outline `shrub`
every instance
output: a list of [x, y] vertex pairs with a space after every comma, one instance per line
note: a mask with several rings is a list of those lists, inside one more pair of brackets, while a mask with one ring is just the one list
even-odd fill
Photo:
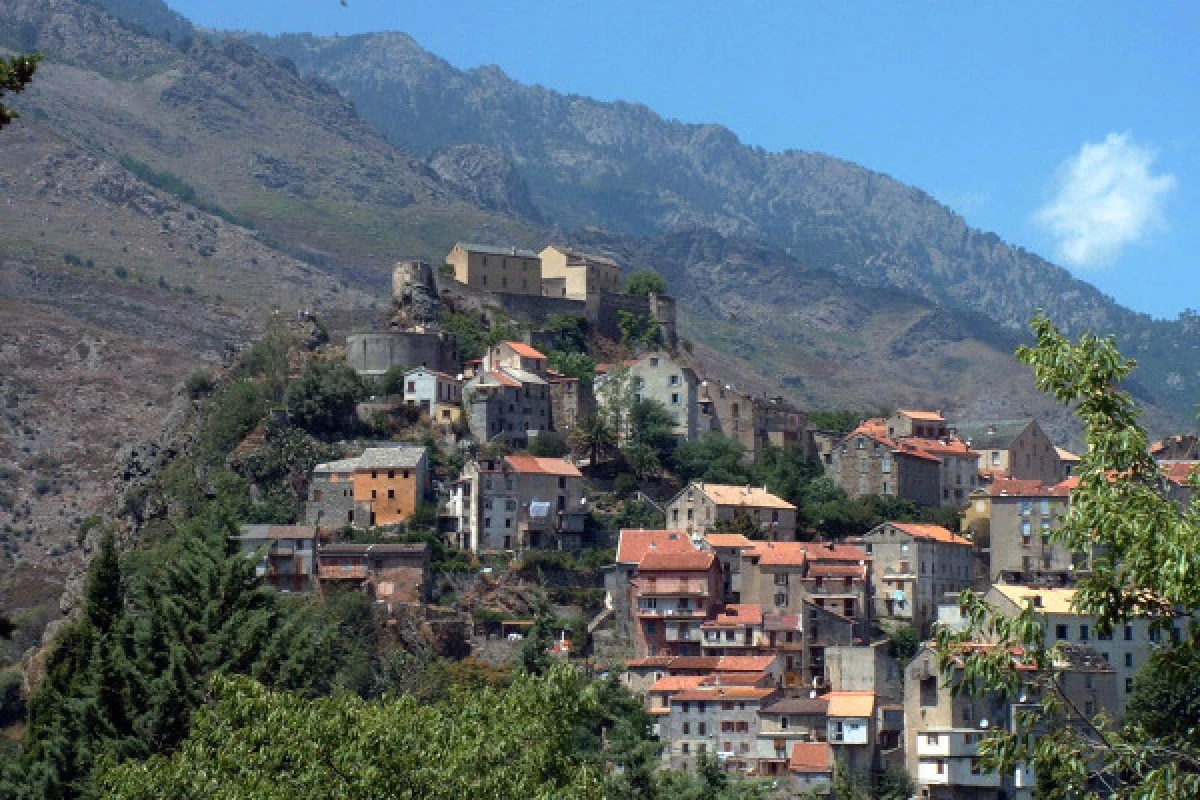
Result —
[[185, 380], [184, 384], [184, 388], [188, 396], [193, 399], [197, 399], [203, 396], [210, 394], [214, 388], [214, 382], [211, 373], [206, 369], [198, 369], [189, 374]]

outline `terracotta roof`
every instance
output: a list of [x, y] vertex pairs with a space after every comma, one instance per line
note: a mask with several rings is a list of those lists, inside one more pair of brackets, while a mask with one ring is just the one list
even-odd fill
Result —
[[757, 686], [761, 683], [770, 683], [770, 676], [765, 672], [716, 672], [703, 677], [703, 686]]
[[684, 690], [697, 688], [702, 685], [707, 676], [695, 675], [669, 675], [660, 679], [647, 690], [650, 692], [679, 692]]
[[692, 552], [696, 548], [685, 531], [664, 530], [622, 529], [619, 534], [616, 562], [622, 564], [639, 564], [648, 552]]
[[702, 628], [715, 628], [753, 626], [760, 626], [763, 622], [763, 610], [760, 604], [727, 604], [722, 612], [714, 618], [703, 623]]
[[523, 474], [538, 474], [568, 477], [582, 477], [581, 472], [575, 466], [560, 458], [549, 458], [524, 455], [511, 455], [506, 457], [506, 461], [515, 472]]
[[836, 578], [857, 577], [865, 577], [866, 566], [854, 564], [813, 564], [807, 572], [806, 577]]
[[761, 713], [768, 714], [813, 714], [826, 715], [828, 708], [828, 700], [826, 696], [811, 697], [807, 696], [799, 697], [785, 697], [763, 708]]
[[896, 413], [913, 420], [945, 422], [945, 417], [941, 411], [934, 411], [912, 410], [898, 409]]
[[810, 561], [826, 562], [831, 561], [845, 561], [857, 563], [859, 561], [871, 561], [872, 557], [859, 547], [852, 545], [829, 542], [815, 542], [805, 543], [808, 548], [808, 557]]
[[1192, 475], [1200, 471], [1200, 462], [1192, 461], [1159, 461], [1163, 475], [1166, 480], [1177, 485], [1185, 486], [1189, 484]]
[[705, 533], [704, 538], [711, 547], [753, 547], [755, 543], [751, 540], [741, 534], [727, 533]]
[[952, 544], [971, 546], [973, 542], [958, 535], [941, 526], [924, 524], [891, 522], [887, 524], [912, 536], [916, 539]]
[[660, 656], [647, 656], [642, 658], [626, 660], [625, 665], [629, 668], [644, 668], [667, 667], [675, 657], [673, 656], [662, 655]]
[[753, 557], [758, 557], [760, 565], [793, 566], [803, 566], [807, 559], [809, 543], [793, 542], [755, 542], [753, 548], [749, 554]]
[[492, 383], [512, 388], [518, 388], [521, 386], [520, 382], [497, 370], [488, 370], [483, 373], [483, 380], [492, 382]]
[[979, 453], [971, 449], [961, 439], [949, 439], [945, 440], [911, 437], [903, 437], [898, 440], [902, 448], [914, 447], [918, 450], [931, 455], [953, 455], [978, 458]]
[[788, 765], [789, 771], [799, 773], [819, 773], [832, 772], [834, 763], [833, 753], [831, 745], [826, 742], [795, 742], [793, 746]]
[[910, 457], [932, 462], [941, 463], [941, 458], [915, 445], [907, 443], [904, 439], [897, 443], [894, 454], [899, 456]]
[[987, 489], [987, 493], [991, 496], [1027, 496], [1036, 497], [1054, 495], [1054, 487], [1045, 484], [1038, 480], [1025, 480], [1006, 478], [997, 478]]
[[706, 571], [710, 569], [716, 558], [714, 554], [707, 552], [691, 551], [689, 552], [649, 552], [644, 556], [639, 564], [639, 572], [656, 571]]
[[730, 506], [754, 508], [768, 508], [786, 510], [796, 510], [795, 506], [761, 487], [753, 487], [707, 483], [695, 483], [696, 487], [705, 494], [718, 506]]
[[762, 656], [721, 656], [714, 671], [725, 672], [759, 672], [770, 669], [780, 657], [776, 655], [766, 655]]
[[691, 671], [701, 671], [710, 672], [716, 669], [721, 660], [721, 657], [713, 656], [679, 656], [672, 659], [668, 667], [669, 671], [673, 673], [684, 670]]
[[516, 341], [507, 341], [503, 343], [520, 356], [527, 358], [542, 359], [546, 359], [545, 355], [536, 349], [525, 343]]
[[876, 697], [873, 692], [831, 692], [826, 695], [828, 702], [828, 715], [832, 717], [855, 718], [868, 718], [873, 715]]
[[727, 687], [721, 686], [706, 686], [682, 691], [672, 696], [672, 702], [738, 700], [761, 700], [776, 694], [777, 690], [773, 688], [767, 688], [736, 686]]

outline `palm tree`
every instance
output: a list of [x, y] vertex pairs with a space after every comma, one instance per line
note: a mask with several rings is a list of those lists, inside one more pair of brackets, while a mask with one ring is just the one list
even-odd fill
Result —
[[574, 447], [587, 451], [592, 465], [597, 464], [601, 456], [616, 446], [617, 440], [615, 433], [602, 417], [596, 414], [592, 414], [582, 420], [578, 426], [570, 435], [569, 440]]

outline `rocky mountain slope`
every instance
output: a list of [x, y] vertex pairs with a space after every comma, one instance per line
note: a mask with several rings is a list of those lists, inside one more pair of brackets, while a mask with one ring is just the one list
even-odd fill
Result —
[[1023, 330], [1036, 308], [1043, 308], [1071, 332], [1089, 328], [1118, 334], [1125, 351], [1141, 360], [1140, 378], [1149, 397], [1189, 418], [1200, 389], [1200, 325], [1193, 314], [1173, 322], [1155, 321], [1124, 308], [1088, 284], [1035, 255], [968, 226], [963, 219], [925, 193], [861, 166], [818, 153], [795, 151], [773, 153], [741, 144], [732, 132], [718, 125], [689, 125], [662, 118], [647, 107], [622, 102], [606, 103], [515, 82], [495, 66], [463, 71], [429, 53], [402, 32], [342, 37], [289, 36], [248, 38], [256, 47], [292, 60], [304, 74], [314, 74], [334, 84], [353, 100], [362, 116], [400, 146], [420, 155], [466, 144], [482, 144], [507, 154], [528, 184], [534, 201], [548, 220], [569, 229], [587, 225], [642, 235], [696, 225], [782, 248], [799, 263], [834, 271], [868, 285], [909, 289], [943, 306], [983, 313], [1006, 327]]

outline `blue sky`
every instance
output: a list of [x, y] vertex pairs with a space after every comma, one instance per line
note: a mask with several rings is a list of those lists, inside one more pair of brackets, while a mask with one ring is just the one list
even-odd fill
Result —
[[1200, 3], [1011, 2], [1002, 4], [931, 2], [712, 2], [708, 0], [611, 0], [603, 3], [398, 0], [329, 0], [168, 0], [169, 4], [200, 25], [268, 32], [352, 33], [385, 29], [406, 31], [429, 50], [462, 68], [496, 63], [517, 80], [602, 99], [640, 102], [684, 122], [721, 122], [745, 142], [771, 149], [815, 150], [859, 163], [926, 190], [981, 227], [1065, 266], [1130, 307], [1164, 318], [1200, 305], [1200, 24]]

